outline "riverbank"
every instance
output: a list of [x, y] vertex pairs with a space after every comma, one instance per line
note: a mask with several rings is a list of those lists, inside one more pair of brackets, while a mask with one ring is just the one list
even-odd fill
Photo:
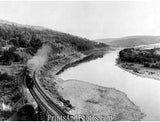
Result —
[[126, 71], [138, 76], [142, 77], [149, 78], [157, 80], [160, 80], [160, 70], [156, 68], [147, 68], [140, 64], [132, 63], [125, 62], [119, 61], [117, 61], [117, 66]]
[[[60, 83], [64, 82], [64, 80], [59, 78], [58, 74], [62, 73], [65, 70], [73, 66], [73, 67], [81, 63], [82, 63], [98, 58], [103, 57], [105, 53], [107, 53], [108, 50], [100, 49], [99, 50], [95, 50], [87, 52], [86, 53], [88, 54], [84, 55], [80, 54], [82, 53], [76, 53], [70, 54], [62, 58], [57, 59], [49, 62], [42, 67], [41, 68], [40, 74], [38, 76], [39, 81], [42, 81], [40, 82], [39, 82], [42, 87], [50, 96], [52, 96], [54, 102], [60, 105], [61, 105], [61, 102], [65, 102], [65, 101], [62, 97], [57, 91], [57, 88]], [[58, 100], [61, 99], [61, 101]], [[65, 106], [64, 107], [65, 109]]]
[[99, 117], [106, 116], [106, 122], [107, 120], [116, 121], [126, 121], [124, 120], [136, 121], [140, 120], [146, 115], [142, 113], [138, 106], [137, 106], [131, 101], [130, 100], [125, 93], [122, 92], [113, 88], [109, 88], [100, 86], [86, 82], [82, 81], [74, 80], [67, 80], [65, 81], [59, 85], [58, 91], [62, 96], [65, 99], [70, 101], [70, 102], [74, 107], [75, 108], [70, 111], [70, 114], [75, 115], [84, 115], [85, 117], [84, 116], [85, 119], [89, 116], [91, 115], [97, 117], [98, 120], [101, 120], [105, 118], [101, 118]]
[[[101, 115], [111, 117], [108, 119], [113, 120], [141, 120], [145, 115], [141, 112], [140, 108], [133, 103], [127, 96], [126, 94], [113, 88], [103, 87], [90, 83], [82, 81], [76, 80], [64, 80], [60, 78], [56, 74], [66, 65], [62, 65], [62, 63], [58, 63], [53, 67], [45, 77], [45, 80], [43, 80], [43, 87], [46, 91], [54, 100], [56, 99], [56, 103], [62, 108], [69, 113], [73, 115], [85, 115], [85, 117], [89, 116], [90, 115], [97, 117], [98, 116], [100, 117]], [[75, 61], [76, 62], [81, 62], [81, 60], [85, 58], [83, 57], [84, 58]], [[70, 62], [69, 64], [74, 64], [74, 62]], [[69, 107], [67, 107], [68, 105], [72, 105]], [[65, 62], [67, 64], [66, 59]], [[62, 62], [64, 61], [59, 61]], [[71, 66], [73, 65], [68, 65]], [[67, 69], [69, 68], [68, 66]], [[67, 106], [66, 105], [68, 102]]]
[[160, 48], [151, 48], [147, 49], [143, 47], [139, 48], [128, 48], [124, 49], [119, 52], [119, 56], [117, 60], [117, 64], [120, 68], [124, 69], [129, 72], [136, 75], [143, 77], [151, 78], [156, 80], [160, 80]]
[[94, 60], [98, 58], [102, 58], [108, 51], [103, 49], [101, 50], [95, 50], [91, 52], [87, 52], [86, 55], [87, 56], [82, 57], [79, 59], [75, 61], [68, 63], [57, 72], [56, 75], [58, 75], [65, 71], [66, 70], [71, 67], [74, 67], [82, 63], [88, 62], [92, 60]]

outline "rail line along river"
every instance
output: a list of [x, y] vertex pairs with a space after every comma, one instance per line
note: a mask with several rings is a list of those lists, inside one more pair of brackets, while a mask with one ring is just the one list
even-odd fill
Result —
[[140, 77], [132, 74], [120, 68], [116, 65], [116, 59], [118, 56], [119, 49], [115, 51], [112, 51], [108, 53], [102, 58], [97, 59], [86, 63], [83, 63], [75, 67], [70, 68], [68, 69], [60, 75], [61, 77], [62, 78], [66, 80], [71, 79], [75, 79], [85, 81], [102, 86], [114, 88], [123, 92], [127, 94], [131, 101], [133, 101], [136, 105], [140, 107], [141, 111], [147, 115], [142, 119], [144, 120], [160, 120], [160, 81], [152, 79]]

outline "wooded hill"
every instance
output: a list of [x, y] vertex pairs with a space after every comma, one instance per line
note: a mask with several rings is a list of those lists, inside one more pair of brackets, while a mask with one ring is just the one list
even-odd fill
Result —
[[22, 25], [10, 22], [0, 20], [0, 51], [1, 57], [0, 55], [1, 64], [10, 64], [11, 61], [16, 62], [22, 61], [23, 63], [23, 59], [18, 55], [17, 51], [21, 51], [27, 53], [25, 54], [33, 56], [42, 45], [43, 43], [47, 43], [49, 42], [56, 46], [58, 45], [59, 50], [64, 50], [65, 47], [71, 51], [75, 51], [83, 53], [85, 51], [87, 51], [99, 48], [105, 47], [109, 47], [108, 45], [101, 43], [94, 42], [89, 40], [90, 39], [83, 38], [65, 33], [60, 32], [49, 29], [43, 28], [44, 27], [32, 26]]

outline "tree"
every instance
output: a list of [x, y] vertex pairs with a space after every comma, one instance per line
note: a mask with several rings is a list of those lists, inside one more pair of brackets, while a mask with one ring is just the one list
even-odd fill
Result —
[[30, 39], [30, 43], [31, 47], [38, 49], [42, 46], [42, 41], [38, 38], [36, 36], [32, 36], [31, 41]]
[[20, 45], [19, 42], [17, 38], [12, 38], [9, 42], [9, 44], [11, 44], [17, 47], [21, 46]]

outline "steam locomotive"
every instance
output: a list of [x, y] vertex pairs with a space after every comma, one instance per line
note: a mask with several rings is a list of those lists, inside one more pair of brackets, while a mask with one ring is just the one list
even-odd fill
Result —
[[33, 88], [34, 84], [34, 82], [31, 76], [29, 69], [26, 67], [28, 66], [26, 66], [23, 71], [24, 79], [25, 82], [28, 88], [31, 88], [29, 89]]

